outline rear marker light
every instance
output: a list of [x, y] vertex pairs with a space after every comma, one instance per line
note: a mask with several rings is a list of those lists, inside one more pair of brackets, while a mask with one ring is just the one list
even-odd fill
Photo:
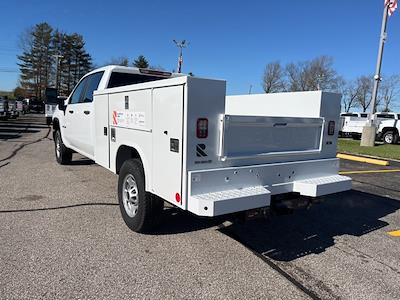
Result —
[[333, 121], [329, 121], [328, 126], [328, 135], [334, 135], [335, 129], [335, 122]]
[[208, 119], [204, 118], [199, 118], [197, 121], [197, 127], [196, 132], [197, 138], [207, 138], [208, 136]]
[[178, 202], [178, 204], [181, 200], [180, 194], [178, 193], [177, 192], [175, 196], [176, 202]]

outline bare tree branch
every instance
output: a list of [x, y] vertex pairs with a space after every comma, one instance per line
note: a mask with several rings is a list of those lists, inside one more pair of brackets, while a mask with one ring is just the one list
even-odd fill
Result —
[[265, 68], [264, 72], [262, 85], [265, 92], [266, 93], [273, 93], [285, 91], [284, 74], [284, 73], [280, 64], [277, 60], [268, 64]]

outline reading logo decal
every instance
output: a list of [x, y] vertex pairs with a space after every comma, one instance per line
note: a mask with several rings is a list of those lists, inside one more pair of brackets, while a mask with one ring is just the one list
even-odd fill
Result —
[[197, 144], [196, 149], [196, 156], [199, 157], [207, 157], [207, 155], [205, 151], [206, 147], [206, 145], [204, 144]]

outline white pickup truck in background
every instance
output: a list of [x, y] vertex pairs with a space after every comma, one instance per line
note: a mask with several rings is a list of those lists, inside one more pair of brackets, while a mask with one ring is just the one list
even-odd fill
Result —
[[[375, 117], [376, 129], [376, 136], [377, 140], [381, 140], [385, 143], [390, 144], [397, 144], [399, 141], [400, 124], [399, 121], [400, 117], [400, 113], [388, 112], [377, 112], [374, 117]], [[368, 120], [368, 113], [347, 113], [341, 115], [341, 123], [340, 136], [350, 136], [356, 139], [361, 138], [362, 130]]]
[[118, 175], [118, 198], [122, 216], [129, 229], [141, 232], [150, 230], [158, 220], [165, 201], [197, 215], [210, 217], [258, 209], [264, 210], [281, 206], [295, 207], [303, 203], [309, 204], [319, 196], [349, 190], [351, 186], [351, 178], [338, 175], [339, 161], [336, 157], [336, 147], [339, 128], [340, 95], [322, 92], [309, 92], [232, 96], [226, 97], [226, 81], [206, 79], [144, 69], [109, 66], [92, 71], [83, 77], [65, 102], [60, 103], [53, 116], [53, 127], [56, 160], [61, 164], [67, 164], [71, 161], [73, 152], [78, 152]]
[[1, 97], [0, 98], [0, 118], [7, 119], [8, 117], [8, 100]]
[[8, 117], [12, 119], [15, 119], [19, 117], [19, 114], [20, 110], [18, 108], [18, 104], [17, 100], [8, 100]]

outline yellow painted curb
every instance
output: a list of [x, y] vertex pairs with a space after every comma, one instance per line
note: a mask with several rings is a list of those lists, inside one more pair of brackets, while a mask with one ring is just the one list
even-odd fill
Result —
[[387, 233], [390, 235], [396, 237], [400, 237], [400, 230], [395, 230], [397, 231], [391, 231]]
[[369, 170], [351, 171], [340, 171], [339, 173], [340, 175], [355, 174], [361, 174], [378, 173], [385, 173], [400, 172], [400, 169], [389, 169], [385, 170]]
[[339, 158], [349, 160], [366, 163], [374, 164], [378, 165], [387, 166], [389, 165], [389, 161], [376, 159], [369, 158], [365, 157], [350, 155], [339, 153], [337, 154], [337, 158]]

